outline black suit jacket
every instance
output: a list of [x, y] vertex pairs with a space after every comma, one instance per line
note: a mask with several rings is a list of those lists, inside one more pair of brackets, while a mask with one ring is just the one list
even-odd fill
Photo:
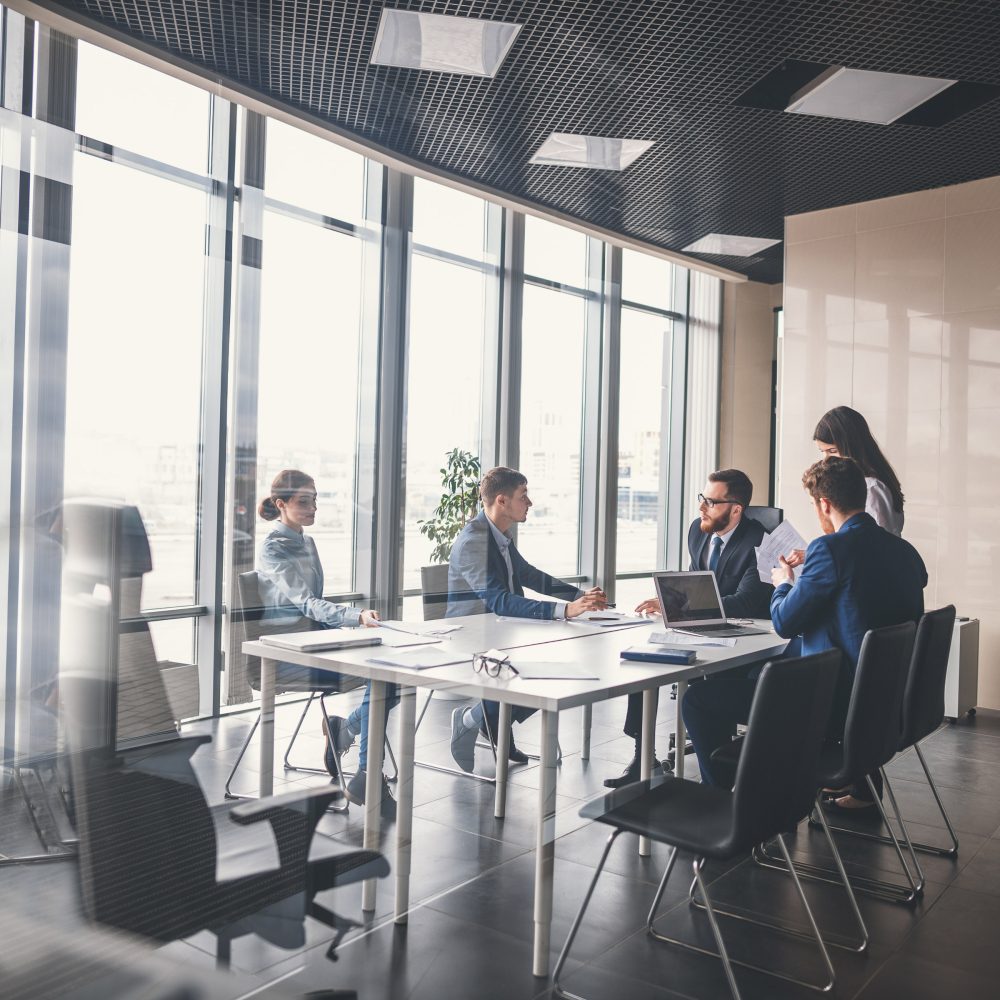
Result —
[[[758, 521], [744, 516], [723, 549], [716, 572], [716, 577], [725, 615], [731, 618], [769, 618], [771, 597], [774, 590], [772, 584], [761, 582], [757, 569], [754, 548], [760, 545], [766, 531]], [[713, 536], [702, 533], [699, 526], [700, 522], [697, 518], [689, 528], [688, 545], [691, 558], [691, 570], [703, 570], [703, 556]]]
[[453, 546], [449, 563], [449, 587], [447, 617], [492, 612], [502, 616], [541, 619], [552, 619], [556, 604], [524, 597], [524, 586], [536, 591], [569, 603], [583, 593], [575, 586], [553, 577], [537, 569], [526, 561], [512, 543], [509, 548], [513, 572], [514, 591], [509, 590], [507, 568], [484, 511], [464, 527]]

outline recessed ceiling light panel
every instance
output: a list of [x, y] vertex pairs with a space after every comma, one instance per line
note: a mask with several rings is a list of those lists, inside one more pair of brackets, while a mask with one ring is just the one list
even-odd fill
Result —
[[498, 71], [521, 27], [517, 24], [464, 17], [430, 14], [385, 8], [382, 13], [371, 59], [374, 64], [447, 73], [494, 77]]
[[531, 158], [530, 163], [535, 164], [567, 166], [620, 171], [625, 169], [653, 145], [653, 141], [599, 137], [553, 132]]
[[811, 115], [881, 124], [890, 124], [954, 84], [955, 80], [934, 78], [851, 69], [841, 67], [822, 74], [795, 95], [786, 110], [791, 113]]
[[705, 236], [683, 248], [685, 252], [730, 256], [745, 257], [753, 256], [781, 242], [781, 240], [713, 233]]

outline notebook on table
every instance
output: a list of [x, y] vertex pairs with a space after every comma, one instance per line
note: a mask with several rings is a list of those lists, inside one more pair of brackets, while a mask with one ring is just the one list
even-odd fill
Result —
[[315, 652], [381, 645], [382, 641], [381, 637], [369, 634], [371, 630], [364, 629], [360, 634], [344, 634], [341, 630], [332, 629], [261, 636], [260, 642], [281, 648], [303, 652]]
[[766, 630], [750, 626], [731, 625], [725, 617], [715, 575], [712, 571], [668, 571], [655, 573], [653, 577], [664, 625], [679, 632], [707, 636], [731, 636], [735, 637], [766, 634]]

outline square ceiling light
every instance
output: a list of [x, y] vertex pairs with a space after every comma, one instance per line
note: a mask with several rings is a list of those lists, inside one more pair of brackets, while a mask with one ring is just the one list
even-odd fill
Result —
[[935, 78], [834, 67], [822, 74], [795, 94], [786, 109], [789, 113], [810, 115], [880, 124], [891, 124], [954, 84], [955, 80]]
[[462, 17], [422, 13], [385, 8], [382, 13], [371, 59], [372, 64], [494, 78], [522, 26], [518, 24]]
[[622, 171], [653, 145], [652, 141], [598, 137], [561, 133], [552, 133], [530, 159], [530, 163]]
[[714, 233], [705, 236], [683, 248], [685, 252], [742, 257], [748, 257], [753, 256], [781, 242], [777, 239], [769, 239]]

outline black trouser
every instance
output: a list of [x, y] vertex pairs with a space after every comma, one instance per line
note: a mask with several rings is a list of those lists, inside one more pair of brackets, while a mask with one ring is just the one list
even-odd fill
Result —
[[643, 703], [643, 696], [641, 692], [628, 695], [627, 711], [623, 730], [626, 735], [638, 741], [641, 739]]

